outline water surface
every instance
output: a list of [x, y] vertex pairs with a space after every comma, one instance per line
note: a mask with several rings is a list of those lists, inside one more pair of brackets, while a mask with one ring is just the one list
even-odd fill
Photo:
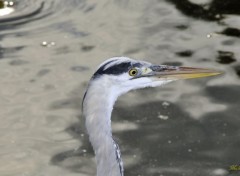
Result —
[[240, 66], [239, 62], [240, 54], [239, 46], [240, 42], [240, 13], [238, 0], [199, 0], [195, 1], [179, 0], [145, 0], [132, 1], [124, 0], [120, 1], [114, 0], [91, 1], [81, 0], [50, 0], [46, 1], [36, 0], [23, 0], [17, 1], [0, 2], [0, 66], [0, 105], [1, 109], [0, 114], [0, 176], [46, 176], [50, 175], [87, 176], [95, 175], [94, 155], [81, 123], [81, 101], [89, 79], [98, 65], [106, 59], [115, 56], [126, 56], [143, 60], [158, 64], [166, 64], [205, 67], [223, 70], [226, 74], [218, 77], [176, 82], [160, 88], [148, 89], [131, 92], [121, 97], [114, 108], [112, 121], [114, 135], [121, 148], [125, 169], [125, 175], [148, 176], [215, 176], [238, 175], [240, 172], [229, 172], [229, 166], [240, 164], [240, 142], [239, 137], [240, 111], [239, 107], [240, 101]]

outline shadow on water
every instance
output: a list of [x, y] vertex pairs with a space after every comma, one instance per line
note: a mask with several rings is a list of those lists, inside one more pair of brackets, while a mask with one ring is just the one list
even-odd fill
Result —
[[[213, 0], [208, 3], [197, 4], [192, 2], [188, 0], [165, 0], [175, 5], [175, 7], [185, 15], [194, 18], [202, 20], [204, 20], [207, 22], [215, 21], [219, 23], [219, 25], [226, 26], [222, 20], [227, 17], [223, 15], [239, 15], [240, 13], [240, 1], [236, 0], [231, 0], [227, 1], [223, 0]], [[236, 58], [234, 53], [235, 52], [218, 50], [218, 55], [216, 59], [216, 63], [217, 62], [220, 64], [230, 64], [236, 62], [237, 62], [237, 58]], [[240, 38], [240, 29], [233, 27], [227, 27], [221, 31], [215, 31], [216, 34], [220, 34], [232, 37]], [[190, 50], [186, 50], [184, 51], [176, 52], [175, 54], [180, 57], [190, 57], [192, 56], [194, 52]], [[234, 41], [232, 39], [228, 40], [227, 40], [222, 43], [223, 45], [227, 45], [229, 46], [234, 45]], [[240, 69], [239, 64], [234, 66], [234, 68], [233, 68], [238, 76], [240, 75]], [[183, 30], [187, 29], [187, 26], [183, 25], [179, 25], [181, 26], [177, 26], [178, 29]]]
[[229, 64], [235, 62], [236, 60], [233, 52], [225, 51], [218, 51], [218, 56], [216, 61], [221, 64]]
[[[187, 0], [165, 0], [174, 4], [175, 4], [175, 7], [185, 15], [190, 17], [207, 21], [215, 21], [220, 22], [220, 24], [224, 25], [221, 20], [225, 19], [224, 15], [232, 14], [233, 15], [239, 15], [240, 13], [240, 1], [238, 0], [227, 0], [229, 1], [221, 0], [214, 0], [209, 3], [203, 4], [198, 4], [191, 2]], [[236, 37], [240, 37], [240, 30], [237, 28], [228, 27], [222, 31], [217, 33], [229, 36]], [[187, 29], [183, 25], [183, 28], [180, 25], [180, 29]]]
[[240, 78], [240, 65], [238, 65], [234, 67], [235, 71], [239, 78]]
[[225, 14], [235, 14], [239, 15], [240, 13], [240, 8], [239, 10], [240, 2], [239, 0], [227, 0], [229, 1], [221, 0], [214, 0], [209, 3], [205, 4], [200, 4], [192, 3], [191, 1], [187, 0], [165, 0], [174, 4], [175, 4], [176, 8], [182, 12], [184, 14], [191, 17], [204, 20], [211, 21], [218, 21], [222, 19], [223, 19]]
[[25, 48], [24, 47], [24, 46], [11, 47], [5, 48], [6, 47], [1, 47], [1, 44], [0, 46], [0, 60], [5, 58], [14, 57], [14, 54], [19, 51]]
[[227, 28], [225, 29], [221, 32], [218, 33], [223, 34], [229, 36], [236, 37], [240, 37], [240, 30], [236, 28]]
[[[240, 109], [235, 105], [240, 103], [240, 96], [239, 92], [240, 86], [231, 85], [229, 86], [223, 86], [207, 87], [206, 92], [212, 100], [218, 103], [224, 102], [229, 105], [228, 109], [223, 112], [216, 112], [207, 114], [199, 120], [194, 120], [176, 104], [169, 104], [169, 106], [164, 106], [162, 101], [146, 103], [131, 107], [117, 106], [113, 112], [113, 122], [130, 122], [136, 124], [139, 128], [114, 133], [114, 136], [117, 140], [120, 146], [124, 158], [128, 156], [134, 160], [136, 160], [133, 165], [125, 167], [125, 175], [157, 175], [161, 174], [171, 176], [176, 176], [183, 175], [187, 176], [198, 175], [212, 176], [215, 169], [221, 169], [226, 174], [230, 165], [239, 163], [240, 151], [239, 153], [240, 141], [238, 136], [240, 132], [239, 127], [240, 121], [238, 116]], [[79, 122], [68, 127], [66, 131], [75, 138], [82, 141], [83, 145], [77, 150], [70, 150], [57, 154], [52, 157], [51, 163], [76, 172], [82, 172], [82, 163], [78, 163], [84, 158], [91, 158], [94, 156], [92, 148], [84, 134], [83, 129]], [[163, 115], [167, 115], [169, 118], [165, 120], [159, 118], [159, 111]], [[231, 95], [224, 92], [231, 92]], [[229, 175], [235, 175], [235, 172]]]

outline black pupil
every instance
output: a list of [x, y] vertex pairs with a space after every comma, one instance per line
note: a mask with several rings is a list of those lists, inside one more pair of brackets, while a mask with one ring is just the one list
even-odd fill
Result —
[[135, 75], [136, 73], [136, 71], [134, 70], [132, 70], [132, 74]]

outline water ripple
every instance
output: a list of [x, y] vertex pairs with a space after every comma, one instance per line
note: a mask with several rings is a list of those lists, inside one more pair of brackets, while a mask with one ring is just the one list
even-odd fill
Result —
[[[6, 16], [0, 17], [0, 35], [3, 34], [5, 35], [10, 34], [27, 35], [26, 31], [35, 32], [41, 30], [40, 31], [44, 28], [52, 27], [54, 24], [58, 28], [70, 26], [67, 24], [71, 22], [59, 22], [59, 16], [66, 16], [73, 12], [77, 10], [81, 10], [85, 13], [95, 8], [91, 5], [86, 5], [85, 1], [69, 0], [71, 1], [46, 1], [38, 0], [34, 1], [28, 0], [24, 0], [20, 1], [15, 1], [13, 6], [14, 12]], [[82, 33], [76, 35], [86, 35]], [[73, 30], [72, 33], [78, 33]], [[11, 31], [15, 29], [18, 31]], [[71, 9], [75, 9], [74, 11]], [[27, 25], [27, 30], [26, 28]]]
[[[25, 6], [20, 5], [20, 3], [16, 3], [15, 8], [15, 13], [14, 13], [8, 17], [0, 19], [0, 29], [3, 30], [11, 29], [13, 27], [27, 23], [28, 23], [34, 20], [39, 19], [48, 15], [49, 13], [46, 14], [42, 13], [44, 8], [44, 2], [39, 3], [41, 4], [35, 3], [38, 4], [37, 7], [32, 7], [28, 8], [24, 5]], [[27, 10], [28, 9], [30, 10]]]

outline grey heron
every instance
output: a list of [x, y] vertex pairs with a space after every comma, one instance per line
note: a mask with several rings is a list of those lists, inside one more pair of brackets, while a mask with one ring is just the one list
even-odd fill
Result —
[[112, 136], [111, 121], [111, 115], [115, 101], [121, 95], [131, 90], [143, 88], [160, 86], [175, 80], [212, 76], [220, 74], [220, 71], [200, 68], [160, 65], [156, 65], [143, 61], [139, 61], [125, 57], [115, 57], [107, 60], [101, 64], [90, 80], [83, 99], [83, 114], [85, 118], [85, 124], [89, 138], [95, 153], [97, 165], [97, 176], [123, 176], [123, 164], [121, 158], [119, 146], [114, 140]]

